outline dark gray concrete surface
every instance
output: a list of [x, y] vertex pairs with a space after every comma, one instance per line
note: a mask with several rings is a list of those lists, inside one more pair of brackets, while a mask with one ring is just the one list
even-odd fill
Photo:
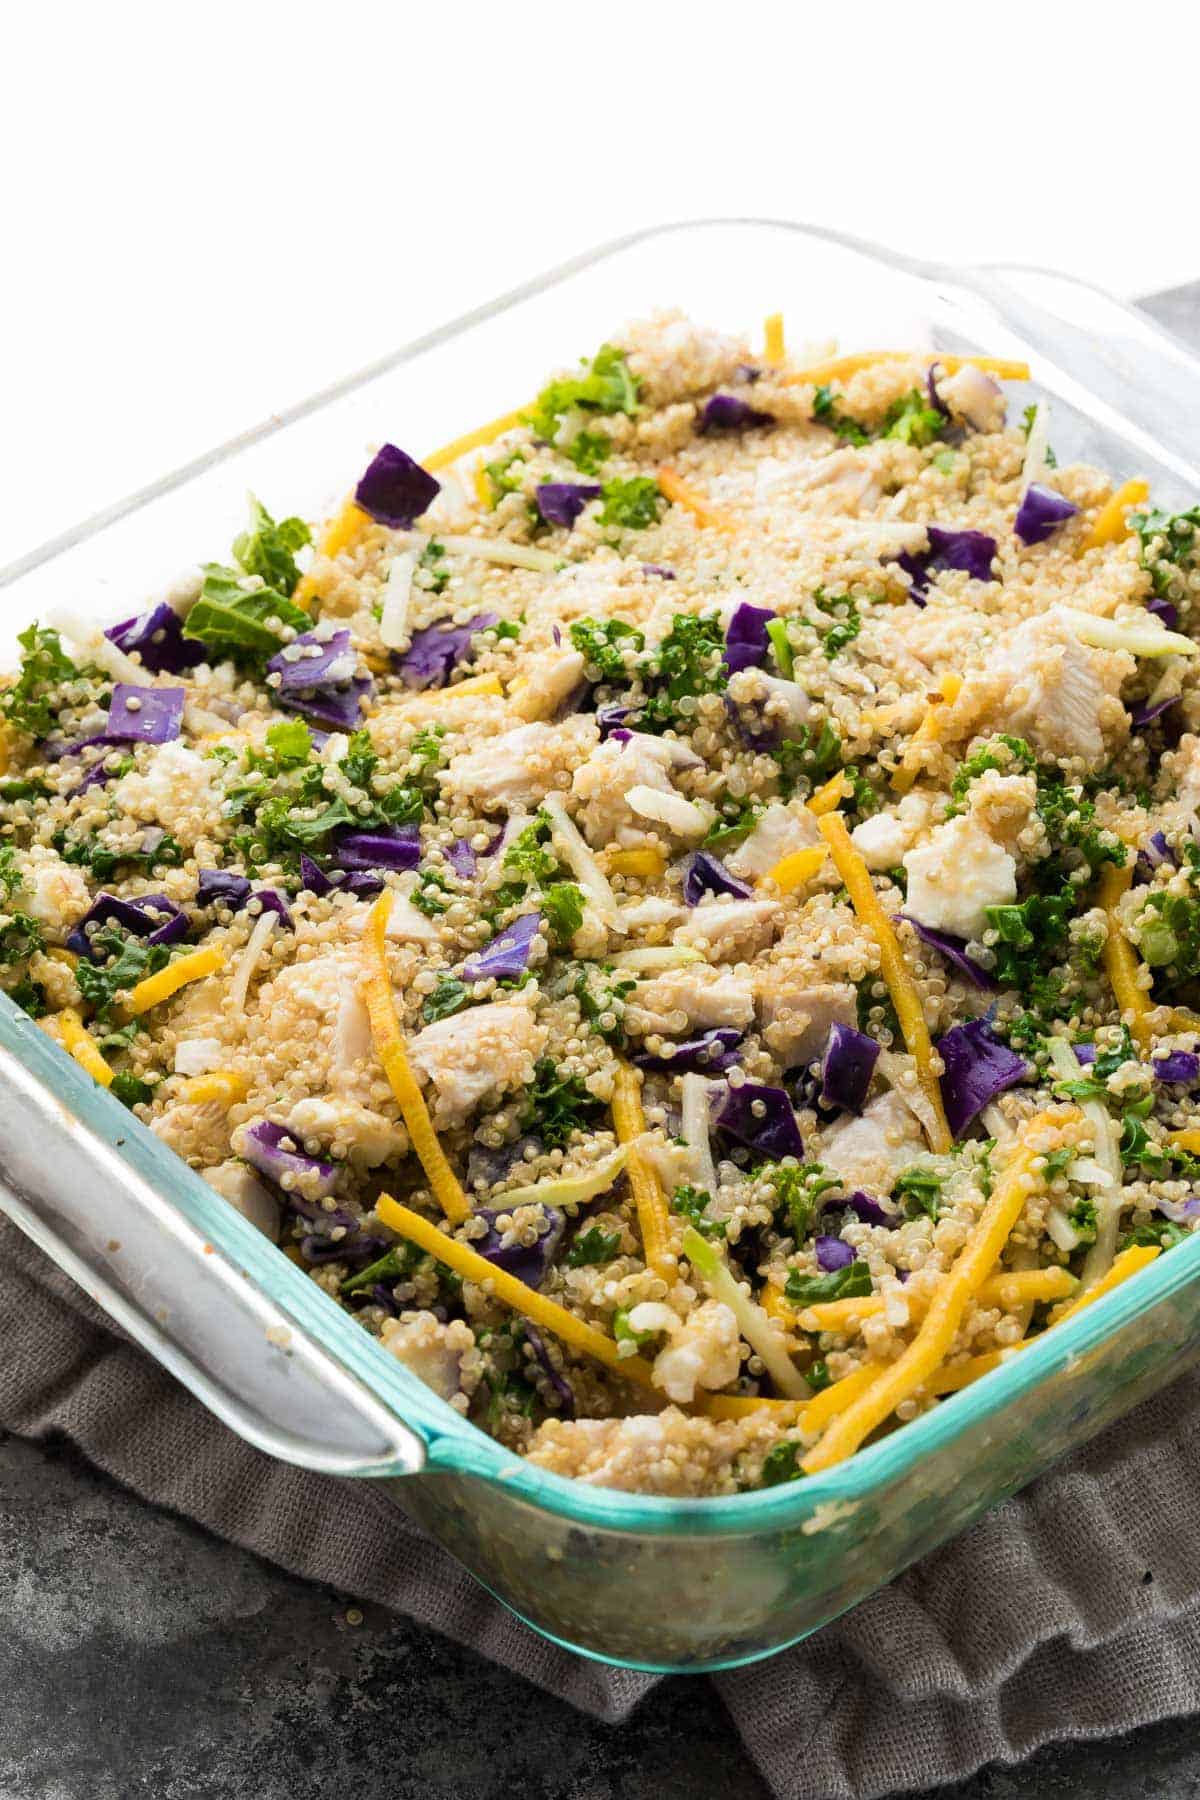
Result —
[[[0, 1800], [316, 1800], [346, 1794], [357, 1800], [716, 1800], [765, 1800], [766, 1792], [707, 1682], [677, 1678], [661, 1685], [633, 1719], [618, 1727], [602, 1726], [420, 1626], [330, 1590], [301, 1582], [181, 1520], [155, 1511], [88, 1467], [67, 1447], [0, 1439]], [[1016, 1769], [990, 1768], [937, 1794], [945, 1800], [1200, 1800], [1200, 1720], [1186, 1718], [1098, 1744], [1052, 1746]], [[1200, 333], [1199, 284], [1159, 297], [1149, 308], [1181, 336]]]

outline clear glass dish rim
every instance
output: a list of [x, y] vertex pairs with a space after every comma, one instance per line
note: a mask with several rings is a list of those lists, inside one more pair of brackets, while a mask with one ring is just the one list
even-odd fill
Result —
[[[35, 1027], [34, 1063], [48, 1058], [42, 1078], [74, 1112], [107, 1138], [113, 1126], [156, 1179], [159, 1191], [204, 1230], [264, 1291], [376, 1392], [427, 1443], [427, 1473], [464, 1473], [489, 1481], [516, 1498], [584, 1526], [616, 1532], [749, 1535], [800, 1527], [818, 1511], [856, 1505], [1070, 1364], [1200, 1275], [1200, 1237], [1181, 1245], [1001, 1366], [828, 1472], [764, 1490], [706, 1499], [664, 1498], [596, 1487], [541, 1469], [497, 1443], [435, 1396], [272, 1245], [217, 1196], [105, 1090], [92, 1083], [66, 1054]], [[590, 248], [411, 341], [117, 501], [0, 569], [3, 588], [231, 458], [466, 331], [639, 244], [691, 231], [736, 228], [786, 232], [849, 250], [921, 281], [951, 272], [934, 261], [912, 258], [847, 233], [790, 220], [733, 216], [674, 221], [639, 229]], [[1107, 303], [1144, 325], [1144, 314], [1098, 287], [1050, 270], [1037, 270], [1103, 295]], [[969, 265], [977, 277], [1031, 269], [1031, 264]], [[32, 1022], [2, 996], [0, 1009], [18, 1030]]]

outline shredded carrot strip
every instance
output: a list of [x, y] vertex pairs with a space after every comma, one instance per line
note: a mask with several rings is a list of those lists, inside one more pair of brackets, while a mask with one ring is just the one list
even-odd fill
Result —
[[688, 1410], [721, 1420], [737, 1420], [761, 1412], [768, 1412], [776, 1423], [785, 1427], [796, 1422], [807, 1402], [769, 1397], [714, 1394], [698, 1394]]
[[468, 1280], [487, 1285], [503, 1304], [573, 1347], [593, 1357], [643, 1387], [652, 1388], [652, 1366], [640, 1356], [623, 1357], [615, 1340], [489, 1261], [467, 1245], [443, 1232], [437, 1226], [386, 1194], [379, 1198], [375, 1210], [382, 1223]]
[[879, 904], [868, 869], [853, 845], [840, 813], [833, 812], [819, 818], [819, 826], [860, 922], [870, 931], [880, 951], [881, 967], [909, 1053], [913, 1056], [921, 1089], [933, 1113], [934, 1127], [928, 1134], [931, 1147], [938, 1155], [950, 1151], [954, 1141], [946, 1120], [939, 1080], [933, 1066], [933, 1049], [919, 996], [890, 920]]
[[77, 954], [62, 947], [48, 947], [44, 953], [48, 959], [53, 960], [73, 969], [78, 965], [80, 958]]
[[114, 1078], [114, 1072], [104, 1058], [90, 1033], [85, 1029], [77, 1012], [68, 1007], [46, 1022], [57, 1028], [53, 1035], [57, 1035], [63, 1046], [80, 1065], [96, 1082], [105, 1087], [110, 1086]]
[[787, 1300], [781, 1288], [775, 1285], [768, 1285], [761, 1291], [759, 1303], [764, 1313], [771, 1319], [781, 1324], [784, 1328], [789, 1350], [799, 1349], [799, 1340], [793, 1336], [796, 1324], [796, 1310]]
[[0, 774], [6, 773], [10, 766], [13, 747], [11, 734], [6, 726], [0, 724]]
[[891, 362], [929, 361], [937, 363], [946, 374], [954, 374], [968, 364], [1002, 379], [1027, 380], [1031, 377], [1029, 365], [1022, 361], [979, 355], [958, 355], [919, 350], [882, 350], [845, 354], [790, 373], [783, 378], [786, 383], [794, 385], [827, 383], [833, 380], [843, 380], [863, 369]]
[[[1053, 1266], [1043, 1269], [1005, 1271], [986, 1280], [975, 1297], [980, 1305], [1011, 1309], [1030, 1303], [1069, 1298], [1079, 1285], [1077, 1278], [1064, 1268]], [[856, 1298], [817, 1303], [790, 1315], [791, 1321], [805, 1331], [850, 1332], [868, 1318], [883, 1313], [886, 1303], [883, 1295], [875, 1294]], [[927, 1303], [918, 1293], [908, 1297], [909, 1317], [914, 1320], [927, 1311]]]
[[1077, 1299], [1064, 1307], [1057, 1307], [1050, 1317], [1050, 1325], [1057, 1325], [1072, 1317], [1146, 1267], [1160, 1255], [1162, 1247], [1151, 1245], [1127, 1247], [1116, 1257], [1105, 1275]]
[[886, 1366], [870, 1360], [859, 1369], [833, 1383], [815, 1396], [802, 1413], [800, 1422], [806, 1433], [814, 1434], [819, 1432], [870, 1388]]
[[627, 1166], [647, 1265], [664, 1281], [673, 1282], [679, 1271], [673, 1222], [661, 1184], [638, 1144], [646, 1129], [641, 1100], [641, 1083], [639, 1074], [630, 1064], [618, 1063], [611, 1105], [618, 1143], [630, 1146]]
[[[340, 510], [328, 523], [318, 546], [319, 556], [333, 558], [352, 545], [358, 537], [372, 522], [369, 515], [351, 498], [346, 500]], [[319, 588], [311, 572], [301, 577], [292, 597], [294, 603], [306, 610]]]
[[783, 317], [782, 313], [777, 312], [767, 316], [764, 322], [764, 348], [763, 359], [766, 364], [773, 367], [783, 367], [786, 357]]
[[463, 696], [476, 695], [503, 696], [503, 689], [499, 677], [494, 672], [468, 678], [452, 686], [420, 693], [419, 698], [425, 704], [449, 701]]
[[1167, 1142], [1173, 1146], [1194, 1154], [1200, 1154], [1200, 1128], [1193, 1127], [1185, 1129], [1173, 1131], [1166, 1134]]
[[906, 748], [901, 762], [892, 775], [892, 787], [901, 793], [909, 791], [922, 768], [920, 746], [940, 741], [950, 706], [957, 700], [963, 684], [961, 676], [948, 674], [940, 677], [937, 695], [931, 697], [925, 715]]
[[395, 1008], [386, 957], [386, 930], [393, 894], [386, 888], [372, 907], [363, 939], [366, 974], [362, 989], [375, 1048], [406, 1125], [411, 1142], [437, 1200], [446, 1216], [457, 1225], [470, 1215], [470, 1205], [434, 1130], [426, 1104], [407, 1057]]
[[957, 1391], [971, 1384], [1001, 1364], [1011, 1352], [997, 1350], [977, 1355], [961, 1362], [941, 1368], [924, 1388], [916, 1391], [939, 1396]]
[[491, 484], [485, 468], [480, 464], [475, 469], [472, 480], [476, 498], [481, 507], [490, 510], [492, 506], [492, 493]]
[[739, 530], [738, 521], [730, 514], [712, 504], [671, 467], [664, 465], [658, 471], [658, 485], [663, 494], [672, 502], [690, 511], [700, 525], [730, 533]]
[[772, 882], [781, 893], [789, 894], [805, 884], [819, 871], [828, 853], [825, 845], [804, 848], [783, 857], [756, 885], [761, 888]]
[[850, 791], [850, 784], [844, 772], [840, 769], [824, 784], [813, 792], [806, 803], [808, 810], [814, 814], [820, 816], [837, 808], [843, 798], [847, 797]]
[[1075, 1108], [1039, 1114], [1024, 1128], [1024, 1136], [957, 1259], [941, 1281], [924, 1320], [908, 1348], [842, 1413], [802, 1463], [808, 1474], [831, 1467], [854, 1453], [866, 1437], [913, 1393], [928, 1386], [948, 1355], [969, 1300], [976, 1294], [1001, 1253], [1031, 1194], [1044, 1184], [1043, 1130], [1056, 1129], [1081, 1116]]
[[468, 451], [488, 445], [508, 430], [516, 428], [524, 422], [522, 412], [514, 411], [501, 416], [465, 435], [442, 446], [422, 459], [422, 465], [429, 473], [447, 467]]
[[185, 985], [214, 974], [225, 966], [224, 950], [217, 946], [207, 946], [178, 958], [159, 971], [136, 984], [130, 993], [126, 1011], [137, 1016], [169, 998]]
[[244, 1099], [249, 1090], [250, 1083], [247, 1077], [234, 1071], [218, 1070], [192, 1079], [182, 1088], [181, 1097], [184, 1101], [195, 1104], [219, 1103], [226, 1106], [231, 1106]]
[[610, 875], [617, 874], [648, 878], [655, 878], [663, 874], [665, 867], [665, 859], [662, 852], [654, 848], [612, 850], [602, 854], [600, 860], [605, 872]]
[[1143, 479], [1137, 478], [1127, 481], [1113, 493], [1098, 513], [1083, 547], [1091, 548], [1121, 541], [1131, 533], [1126, 514], [1129, 509], [1145, 501], [1149, 496], [1149, 484]]
[[1097, 897], [1108, 918], [1108, 931], [1102, 955], [1103, 967], [1122, 1014], [1129, 1020], [1132, 1033], [1142, 1050], [1149, 1050], [1152, 1036], [1149, 1020], [1152, 1004], [1148, 993], [1140, 987], [1137, 979], [1139, 964], [1134, 948], [1122, 929], [1117, 912], [1118, 904], [1132, 883], [1133, 863], [1131, 857], [1122, 868], [1106, 863], [1101, 873]]

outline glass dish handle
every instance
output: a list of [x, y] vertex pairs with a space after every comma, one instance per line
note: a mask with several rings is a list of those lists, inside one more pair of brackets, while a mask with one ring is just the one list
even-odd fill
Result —
[[[342, 1476], [416, 1473], [426, 1462], [422, 1439], [207, 1239], [202, 1217], [209, 1206], [228, 1206], [193, 1176], [187, 1208], [166, 1202], [153, 1181], [153, 1164], [163, 1155], [172, 1161], [177, 1184], [181, 1165], [127, 1114], [119, 1117], [113, 1142], [58, 1101], [34, 1072], [39, 1061], [61, 1055], [27, 1018], [17, 1022], [7, 1001], [0, 1007], [0, 1208], [102, 1308], [240, 1437], [272, 1456], [307, 1469]], [[256, 1244], [255, 1228], [239, 1218], [247, 1246]], [[101, 1097], [84, 1076], [88, 1096], [93, 1114]]]

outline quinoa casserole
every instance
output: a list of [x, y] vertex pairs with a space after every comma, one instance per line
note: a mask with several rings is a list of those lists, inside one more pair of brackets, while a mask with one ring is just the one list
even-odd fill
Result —
[[520, 410], [420, 460], [385, 443], [313, 550], [307, 522], [272, 518], [258, 499], [231, 552], [106, 632], [64, 611], [21, 634], [22, 662], [1, 693], [0, 984], [66, 1051], [450, 1405], [537, 1466], [606, 1486], [677, 1496], [735, 1493], [822, 1471], [981, 1376], [1191, 1234], [1200, 1204], [1200, 716], [1192, 625], [1200, 616], [1200, 507], [1171, 516], [1151, 506], [1146, 484], [1056, 462], [1044, 400], [1008, 418], [1004, 385], [1030, 372], [994, 358], [899, 351], [788, 355], [777, 316], [757, 348], [667, 312], [631, 326]]

